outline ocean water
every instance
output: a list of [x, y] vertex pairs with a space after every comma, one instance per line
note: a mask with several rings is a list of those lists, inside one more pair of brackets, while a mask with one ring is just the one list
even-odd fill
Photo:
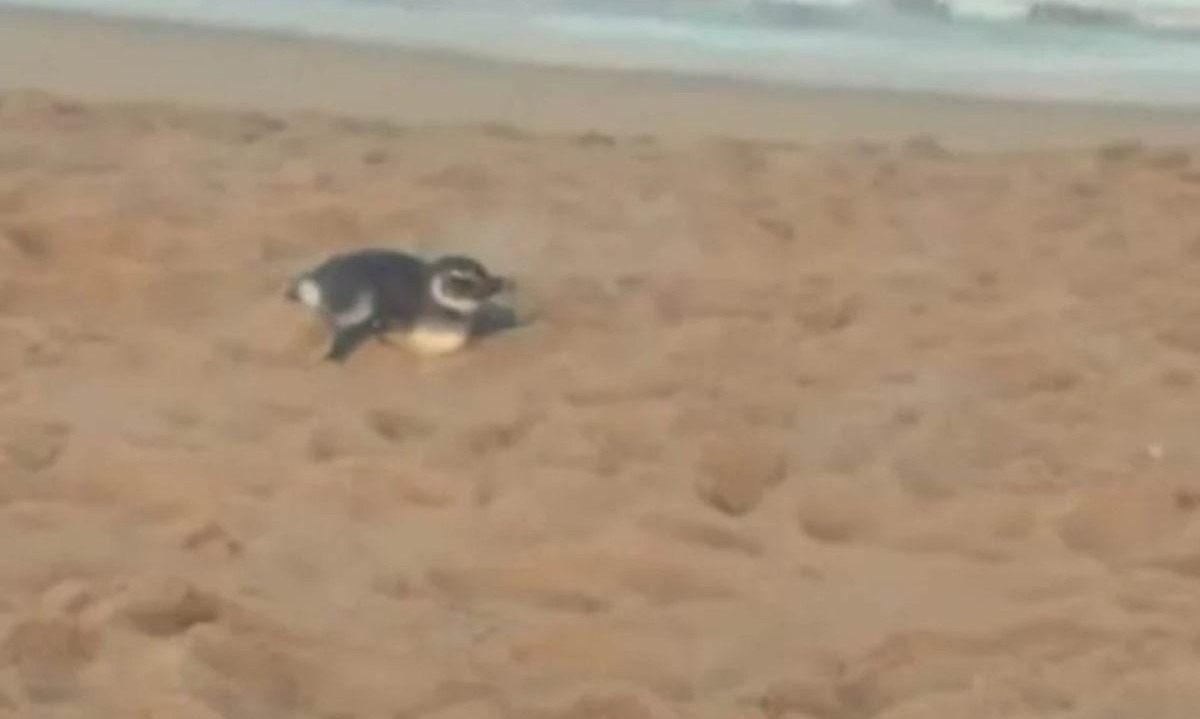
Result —
[[1145, 2], [1133, 0], [729, 0], [285, 0], [0, 0], [0, 5], [75, 10], [110, 15], [452, 51], [476, 56], [574, 66], [651, 70], [811, 86], [938, 92], [993, 97], [1200, 107], [1200, 0]]

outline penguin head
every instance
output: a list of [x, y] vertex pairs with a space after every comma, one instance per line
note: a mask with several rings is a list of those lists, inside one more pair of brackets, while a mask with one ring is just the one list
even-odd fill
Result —
[[459, 314], [473, 315], [488, 301], [500, 294], [513, 289], [513, 283], [510, 279], [490, 273], [478, 260], [460, 255], [448, 255], [435, 260], [430, 267], [429, 295], [432, 301], [442, 308]]

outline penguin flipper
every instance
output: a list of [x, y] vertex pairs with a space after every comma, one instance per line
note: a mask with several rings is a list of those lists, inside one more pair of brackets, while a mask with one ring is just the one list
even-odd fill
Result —
[[325, 360], [340, 363], [344, 362], [355, 349], [373, 334], [376, 334], [372, 323], [364, 323], [357, 325], [338, 329], [334, 334], [331, 344], [324, 358]]

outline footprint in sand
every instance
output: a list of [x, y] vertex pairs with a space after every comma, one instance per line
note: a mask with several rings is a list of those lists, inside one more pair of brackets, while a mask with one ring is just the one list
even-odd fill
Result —
[[0, 257], [17, 261], [4, 263], [10, 266], [45, 267], [50, 264], [53, 258], [53, 249], [46, 231], [33, 225], [8, 225], [0, 228]]
[[25, 471], [38, 472], [48, 469], [55, 464], [67, 447], [70, 434], [69, 425], [56, 421], [31, 421], [6, 428], [0, 441], [0, 447], [6, 460], [13, 466]]
[[425, 420], [399, 411], [382, 408], [368, 411], [365, 417], [366, 424], [377, 436], [391, 443], [402, 443], [412, 440], [427, 437], [433, 430], [432, 424]]
[[1107, 561], [1120, 561], [1144, 559], [1170, 551], [1170, 540], [1178, 536], [1194, 518], [1196, 506], [1187, 493], [1164, 484], [1124, 481], [1111, 486], [1087, 489], [1058, 523], [1058, 533], [1067, 547]]
[[312, 692], [318, 685], [315, 669], [292, 655], [285, 647], [277, 646], [265, 637], [236, 636], [216, 626], [205, 626], [189, 637], [188, 654], [181, 667], [183, 685], [192, 696], [222, 717], [278, 717], [307, 715], [311, 706]]
[[641, 523], [642, 528], [651, 534], [661, 536], [688, 545], [692, 545], [700, 548], [735, 553], [753, 557], [763, 555], [764, 548], [761, 542], [749, 535], [732, 528], [704, 520], [660, 514], [653, 514], [644, 518]]
[[738, 516], [751, 512], [760, 504], [768, 492], [784, 480], [787, 469], [785, 459], [776, 449], [748, 438], [744, 441], [723, 441], [710, 444], [701, 454], [695, 488], [697, 496], [707, 505], [727, 515]]
[[220, 600], [216, 596], [198, 589], [183, 580], [173, 579], [137, 582], [122, 599], [118, 614], [127, 625], [139, 633], [154, 637], [167, 637], [181, 634], [198, 625], [213, 623], [220, 618], [222, 608]]
[[99, 648], [99, 639], [95, 632], [83, 627], [73, 619], [61, 618], [21, 620], [11, 628], [0, 646], [0, 661], [15, 668], [19, 686], [26, 699], [37, 704], [55, 703], [69, 699], [79, 691], [79, 675], [95, 658]]

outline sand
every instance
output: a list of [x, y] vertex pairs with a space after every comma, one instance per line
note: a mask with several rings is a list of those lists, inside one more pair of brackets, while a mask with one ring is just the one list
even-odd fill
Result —
[[[0, 99], [0, 536], [0, 717], [143, 719], [899, 719], [1043, 717], [1193, 719], [1200, 711], [1200, 402], [1200, 150], [1168, 146], [1160, 137], [1077, 150], [964, 152], [926, 140], [881, 145], [700, 140], [677, 135], [555, 134], [508, 125], [437, 127], [291, 112], [203, 109], [172, 101], [131, 103], [11, 90]], [[316, 363], [324, 341], [313, 321], [281, 295], [288, 277], [331, 251], [367, 244], [472, 252], [519, 281], [518, 306], [528, 323], [444, 360], [420, 360], [398, 347], [369, 343], [344, 366]]]

